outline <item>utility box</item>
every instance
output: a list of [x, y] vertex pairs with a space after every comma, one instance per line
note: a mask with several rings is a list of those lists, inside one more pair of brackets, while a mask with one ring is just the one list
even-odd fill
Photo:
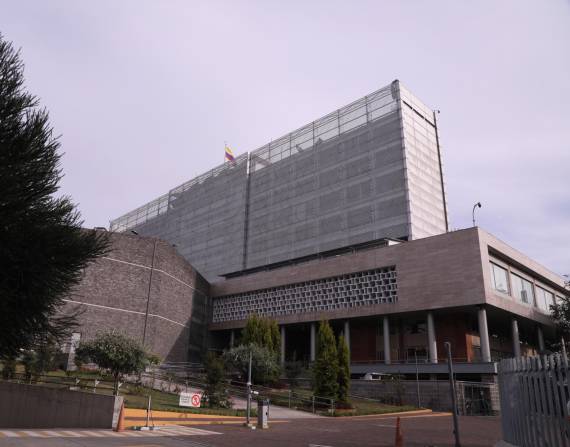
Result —
[[258, 402], [258, 406], [257, 410], [258, 420], [257, 429], [268, 429], [269, 409], [269, 400], [261, 399]]

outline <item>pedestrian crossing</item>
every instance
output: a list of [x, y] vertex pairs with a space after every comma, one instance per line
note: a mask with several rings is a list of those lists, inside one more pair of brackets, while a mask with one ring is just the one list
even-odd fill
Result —
[[167, 426], [152, 430], [144, 430], [140, 431], [134, 430], [127, 430], [119, 432], [115, 432], [111, 430], [95, 429], [91, 430], [79, 429], [65, 430], [61, 429], [41, 430], [43, 429], [23, 430], [14, 429], [10, 430], [0, 430], [0, 438], [88, 438], [119, 437], [123, 438], [134, 437], [187, 436], [200, 436], [221, 434], [221, 433], [213, 431], [183, 426]]

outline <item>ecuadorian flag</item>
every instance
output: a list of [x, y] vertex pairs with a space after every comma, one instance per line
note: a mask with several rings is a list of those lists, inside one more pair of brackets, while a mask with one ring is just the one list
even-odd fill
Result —
[[226, 145], [225, 148], [225, 161], [233, 162], [235, 159], [234, 155], [231, 149]]

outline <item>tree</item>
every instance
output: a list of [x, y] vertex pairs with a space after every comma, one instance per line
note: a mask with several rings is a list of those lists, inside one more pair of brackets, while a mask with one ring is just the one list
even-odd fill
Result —
[[246, 379], [247, 381], [250, 351], [252, 354], [252, 382], [258, 384], [269, 384], [275, 382], [279, 378], [281, 370], [276, 354], [271, 351], [267, 348], [254, 344], [248, 345], [241, 345], [224, 352], [223, 358], [227, 367], [237, 372], [245, 383]]
[[328, 322], [329, 321], [321, 321], [319, 327], [317, 339], [317, 355], [313, 367], [313, 391], [316, 396], [330, 398], [336, 398], [338, 391], [338, 357], [334, 334]]
[[9, 358], [18, 355], [21, 349], [30, 348], [40, 338], [51, 337], [60, 340], [68, 336], [75, 319], [73, 314], [58, 314], [63, 298], [80, 279], [83, 268], [106, 251], [108, 240], [102, 232], [82, 230], [79, 215], [69, 197], [54, 198], [62, 178], [60, 144], [49, 122], [48, 111], [39, 107], [39, 100], [24, 89], [23, 65], [19, 53], [0, 34], [0, 304], [0, 358]]
[[245, 327], [243, 331], [240, 344], [245, 345], [255, 344], [268, 349], [279, 356], [281, 339], [279, 328], [275, 320], [270, 319], [257, 316], [256, 314], [251, 314], [248, 319]]
[[561, 340], [563, 337], [566, 343], [570, 340], [570, 296], [564, 296], [561, 300], [557, 300], [555, 304], [551, 306], [551, 315], [555, 323], [556, 329], [556, 338], [554, 342], [551, 342], [549, 347], [554, 351], [561, 351]]
[[231, 403], [225, 383], [225, 366], [223, 358], [211, 352], [209, 352], [206, 358], [205, 366], [206, 372], [206, 385], [204, 395], [209, 407], [218, 407], [227, 408], [231, 407]]
[[118, 396], [119, 382], [124, 374], [134, 374], [142, 372], [145, 368], [156, 357], [146, 352], [144, 348], [140, 343], [133, 339], [121, 334], [113, 332], [109, 332], [98, 335], [95, 339], [80, 343], [76, 351], [76, 358], [80, 364], [92, 362], [98, 365], [100, 368], [108, 370], [114, 378], [114, 394]]
[[338, 389], [337, 397], [339, 402], [346, 404], [348, 403], [348, 399], [350, 387], [350, 366], [349, 349], [344, 336], [340, 336], [338, 339], [337, 355], [338, 353], [338, 373], [337, 377]]

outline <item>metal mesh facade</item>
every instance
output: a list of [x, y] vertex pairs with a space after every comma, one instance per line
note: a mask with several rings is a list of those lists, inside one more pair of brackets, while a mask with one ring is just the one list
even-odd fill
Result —
[[396, 82], [327, 115], [252, 152], [238, 157], [234, 163], [227, 163], [174, 189], [167, 194], [111, 222], [111, 231], [135, 229], [141, 234], [160, 237], [176, 245], [179, 251], [210, 281], [223, 274], [386, 237], [408, 239], [441, 233], [446, 230], [442, 201], [442, 186], [438, 187], [439, 172], [437, 141], [433, 136], [433, 114]]
[[229, 321], [245, 320], [252, 314], [263, 316], [272, 317], [309, 312], [331, 311], [350, 308], [388, 303], [393, 303], [397, 301], [397, 277], [396, 270], [394, 266], [294, 284], [215, 298], [213, 302], [213, 323]]

